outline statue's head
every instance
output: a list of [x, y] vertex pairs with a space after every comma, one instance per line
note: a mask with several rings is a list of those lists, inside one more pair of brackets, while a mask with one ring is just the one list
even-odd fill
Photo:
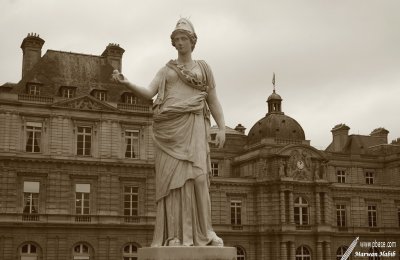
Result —
[[171, 39], [172, 44], [175, 48], [174, 38], [177, 33], [184, 33], [189, 38], [192, 45], [192, 51], [194, 50], [197, 40], [197, 36], [194, 30], [194, 28], [192, 24], [189, 20], [185, 18], [182, 18], [178, 20], [178, 21], [175, 28], [170, 37]]

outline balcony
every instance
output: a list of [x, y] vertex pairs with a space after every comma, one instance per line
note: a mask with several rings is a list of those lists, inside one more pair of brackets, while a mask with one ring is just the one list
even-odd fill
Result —
[[122, 103], [118, 103], [117, 106], [118, 109], [123, 110], [135, 112], [147, 112], [145, 113], [151, 112], [150, 109], [150, 105], [144, 105], [132, 104]]
[[304, 230], [308, 231], [311, 230], [311, 225], [296, 225], [296, 230]]
[[75, 216], [75, 222], [77, 222], [90, 223], [91, 221], [91, 216], [88, 216], [83, 215], [79, 216]]
[[23, 214], [22, 217], [22, 221], [25, 222], [38, 222], [39, 220], [40, 219], [38, 214]]
[[28, 225], [29, 223], [42, 224], [75, 224], [80, 225], [84, 224], [89, 225], [145, 225], [154, 225], [155, 217], [151, 216], [132, 216], [110, 215], [86, 215], [64, 214], [35, 214], [13, 213], [0, 213], [0, 223], [23, 223]]
[[125, 216], [124, 218], [124, 222], [127, 223], [140, 223], [140, 217], [138, 216]]
[[235, 224], [237, 225], [232, 225], [232, 230], [243, 230], [243, 226], [239, 224]]
[[18, 99], [19, 101], [23, 101], [35, 103], [53, 103], [53, 98], [51, 97], [36, 95], [22, 94], [18, 94]]

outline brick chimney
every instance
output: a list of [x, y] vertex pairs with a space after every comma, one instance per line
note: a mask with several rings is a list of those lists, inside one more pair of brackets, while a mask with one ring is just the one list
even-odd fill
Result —
[[376, 137], [380, 139], [384, 144], [388, 144], [388, 135], [389, 131], [384, 128], [380, 127], [373, 130], [370, 134], [370, 136]]
[[31, 33], [27, 35], [27, 36], [23, 41], [20, 47], [22, 47], [21, 48], [23, 52], [22, 73], [22, 77], [33, 68], [34, 65], [40, 60], [42, 47], [45, 41], [39, 37], [39, 35], [35, 33]]
[[333, 138], [332, 145], [333, 150], [334, 152], [338, 152], [342, 151], [348, 139], [349, 128], [347, 125], [343, 124], [338, 124], [331, 130]]
[[122, 71], [122, 57], [125, 50], [118, 45], [120, 44], [110, 43], [106, 48], [102, 54], [101, 56], [105, 57], [109, 63], [109, 64], [113, 66], [113, 68], [119, 70], [121, 73]]

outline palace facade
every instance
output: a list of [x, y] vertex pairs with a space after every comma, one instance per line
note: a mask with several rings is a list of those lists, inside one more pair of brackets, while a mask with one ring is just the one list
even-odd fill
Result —
[[[20, 45], [23, 51], [22, 78], [18, 83], [6, 83], [0, 87], [0, 259], [9, 260], [91, 259], [102, 260], [136, 260], [138, 248], [150, 246], [155, 220], [155, 192], [154, 151], [151, 135], [152, 127], [152, 103], [137, 97], [126, 87], [111, 82], [110, 78], [114, 69], [121, 70], [123, 50], [118, 44], [109, 44], [100, 56], [49, 50], [42, 56], [44, 40], [35, 34], [29, 34]], [[239, 124], [233, 129], [228, 127], [226, 146], [217, 150], [214, 144], [216, 128], [211, 129], [211, 182], [212, 216], [214, 228], [228, 246], [236, 246], [239, 260], [277, 259], [284, 260], [339, 259], [358, 236], [359, 240], [354, 251], [364, 255], [394, 251], [398, 260], [400, 251], [400, 139], [389, 143], [387, 129], [377, 128], [368, 135], [349, 134], [350, 128], [343, 123], [332, 128], [332, 142], [324, 151], [311, 147], [300, 124], [282, 111], [282, 98], [274, 91], [267, 99], [268, 109], [266, 116], [258, 121], [246, 135], [244, 126]], [[385, 258], [363, 256], [356, 259], [381, 259]]]

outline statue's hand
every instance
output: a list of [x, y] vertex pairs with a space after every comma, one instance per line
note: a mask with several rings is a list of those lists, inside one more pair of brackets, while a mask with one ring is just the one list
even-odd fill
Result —
[[111, 80], [117, 83], [125, 84], [129, 82], [127, 78], [121, 73], [118, 70], [114, 70], [112, 75]]
[[225, 141], [225, 130], [219, 130], [216, 135], [216, 146], [219, 148], [223, 148]]

